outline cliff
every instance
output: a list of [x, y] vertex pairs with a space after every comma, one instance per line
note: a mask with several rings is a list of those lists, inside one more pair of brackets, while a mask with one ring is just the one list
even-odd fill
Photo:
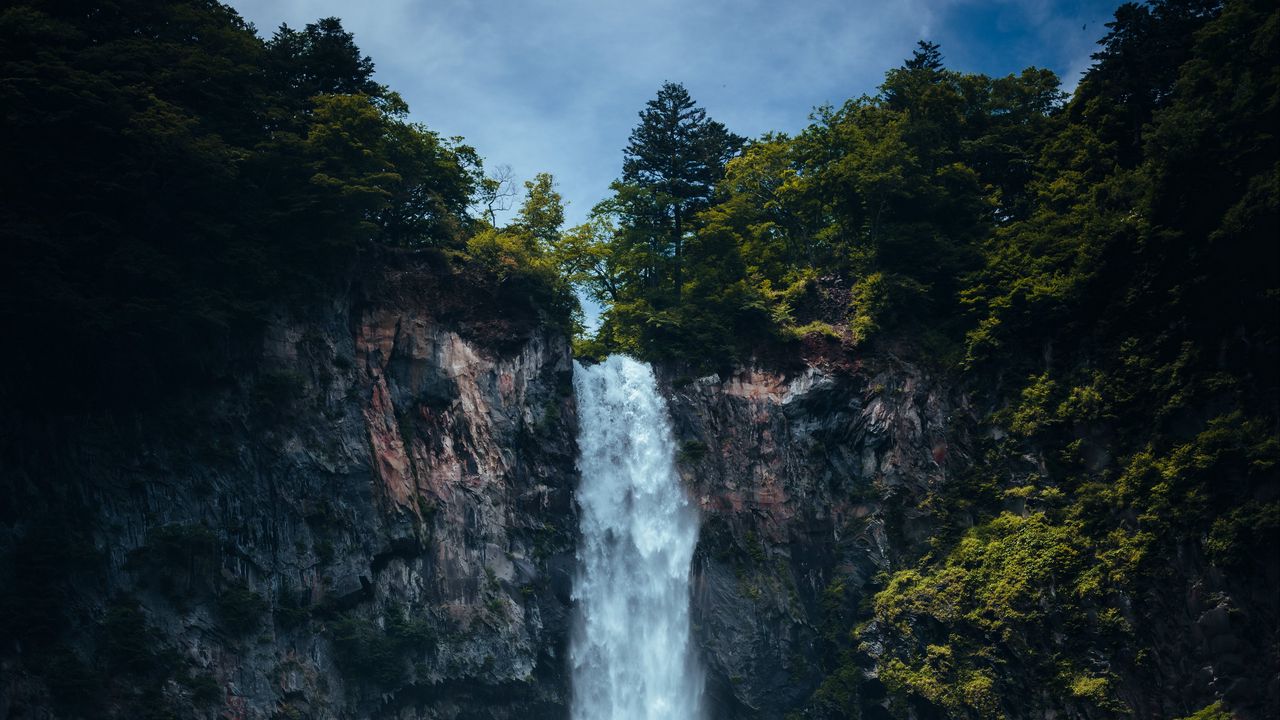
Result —
[[[119, 416], [64, 417], [10, 430], [5, 450], [5, 552], [7, 637], [0, 717], [131, 716], [151, 708], [178, 717], [311, 718], [565, 717], [569, 694], [566, 660], [575, 544], [576, 422], [568, 339], [480, 278], [444, 270], [432, 259], [399, 254], [377, 260], [322, 308], [282, 313], [264, 331], [251, 371], [212, 389], [186, 392], [166, 406]], [[831, 651], [837, 609], [867, 597], [872, 578], [929, 535], [930, 519], [918, 502], [963, 454], [951, 429], [957, 401], [916, 365], [888, 358], [871, 364], [813, 366], [790, 372], [755, 367], [691, 380], [662, 371], [680, 453], [679, 468], [703, 516], [693, 573], [695, 630], [709, 674], [709, 704], [715, 717], [775, 717], [803, 705], [823, 678], [818, 657]]]
[[[850, 628], [840, 624], [846, 608], [870, 600], [874, 578], [917, 549], [931, 534], [931, 516], [920, 503], [929, 488], [946, 482], [950, 470], [965, 459], [964, 405], [920, 366], [888, 356], [851, 363], [817, 363], [791, 371], [753, 367], [701, 378], [671, 380], [671, 405], [683, 474], [702, 508], [703, 530], [694, 567], [694, 623], [707, 664], [715, 717], [777, 717], [804, 706], [824, 676], [821, 659], [834, 651]], [[866, 692], [876, 693], [873, 679]]]
[[[565, 718], [570, 700], [567, 660], [576, 543], [576, 419], [569, 340], [494, 278], [431, 255], [395, 253], [373, 259], [323, 306], [278, 311], [239, 370], [212, 387], [175, 390], [168, 402], [126, 412], [6, 417], [0, 473], [5, 501], [0, 508], [0, 718], [490, 719]], [[891, 676], [921, 643], [930, 653], [954, 640], [925, 597], [957, 575], [942, 575], [904, 615], [876, 606], [894, 577], [939, 564], [967, 528], [1004, 510], [1005, 524], [1044, 531], [1036, 519], [1056, 481], [1044, 451], [1028, 442], [1010, 464], [988, 464], [983, 449], [1005, 438], [948, 377], [886, 349], [864, 355], [830, 351], [791, 366], [752, 364], [697, 378], [674, 364], [657, 366], [678, 446], [677, 468], [702, 516], [691, 581], [693, 631], [707, 675], [708, 715], [721, 718], [936, 717], [949, 698], [911, 695]], [[1245, 709], [1265, 707], [1277, 690], [1273, 667], [1248, 659], [1265, 656], [1275, 575], [1242, 584], [1207, 564], [1192, 538], [1164, 576], [1173, 592], [1109, 598], [1106, 605], [1067, 599], [1063, 575], [1029, 596], [1054, 624], [1010, 631], [1031, 658], [1087, 657], [1144, 716], [1174, 716], [1226, 696]], [[1049, 685], [1058, 669], [1000, 667], [1000, 681], [1020, 690], [990, 717], [1118, 717], [1123, 711]], [[1083, 427], [1082, 451], [1101, 473], [1108, 466], [1104, 426]], [[1115, 604], [1122, 605], [1128, 636], [1098, 640], [1093, 623], [1116, 623]], [[1022, 581], [1038, 583], [1035, 562], [1016, 555], [1005, 569]], [[1080, 557], [1091, 551], [1068, 538], [1052, 548]], [[1089, 616], [1054, 614], [1059, 604]], [[1033, 476], [1040, 494], [1023, 492]]]
[[489, 718], [563, 717], [567, 698], [566, 645], [574, 538], [575, 424], [569, 347], [565, 335], [537, 323], [534, 312], [481, 279], [431, 267], [430, 259], [402, 254], [379, 259], [322, 308], [277, 314], [249, 371], [213, 389], [186, 392], [162, 406], [128, 414], [51, 418], [29, 425], [11, 418], [3, 454], [4, 635], [0, 717]]

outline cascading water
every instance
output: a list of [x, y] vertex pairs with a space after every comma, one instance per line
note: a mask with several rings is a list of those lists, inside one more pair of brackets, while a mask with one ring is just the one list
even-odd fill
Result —
[[574, 596], [578, 603], [578, 618], [571, 644], [574, 720], [694, 720], [699, 717], [704, 676], [691, 647], [689, 612], [689, 573], [699, 523], [674, 469], [674, 445], [666, 410], [650, 366], [626, 357], [614, 356], [590, 368], [575, 363], [574, 382], [578, 405], [581, 484], [577, 496], [580, 508], [581, 542]]

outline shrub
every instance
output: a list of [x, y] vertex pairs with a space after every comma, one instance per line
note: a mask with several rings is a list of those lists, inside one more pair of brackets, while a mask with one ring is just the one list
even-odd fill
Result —
[[238, 581], [223, 589], [217, 598], [215, 607], [218, 617], [224, 628], [236, 635], [243, 635], [257, 628], [267, 608], [267, 602], [242, 581]]
[[409, 664], [408, 659], [415, 649], [423, 649], [435, 636], [429, 620], [411, 618], [409, 613], [401, 608], [388, 608], [385, 626], [380, 626], [376, 620], [349, 613], [341, 616], [330, 623], [329, 629], [339, 667], [347, 677], [381, 688], [395, 687], [406, 681]]

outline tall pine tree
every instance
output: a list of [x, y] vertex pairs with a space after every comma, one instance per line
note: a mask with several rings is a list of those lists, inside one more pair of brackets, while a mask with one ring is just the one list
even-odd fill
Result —
[[[743, 147], [744, 138], [729, 132], [723, 124], [708, 118], [704, 109], [699, 108], [683, 85], [667, 82], [640, 113], [641, 122], [632, 132], [624, 152], [622, 184], [645, 194], [651, 202], [643, 203], [651, 217], [635, 220], [648, 226], [648, 240], [652, 256], [671, 258], [670, 281], [678, 303], [682, 282], [684, 237], [691, 229], [691, 216], [710, 205], [716, 183], [723, 177], [725, 164]], [[650, 286], [659, 285], [664, 278], [652, 271], [649, 276]]]

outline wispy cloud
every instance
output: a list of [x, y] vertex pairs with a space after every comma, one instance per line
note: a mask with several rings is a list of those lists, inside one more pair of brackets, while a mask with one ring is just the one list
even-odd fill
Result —
[[1005, 74], [1033, 64], [1056, 70], [1073, 86], [1110, 12], [1111, 3], [1036, 0], [854, 1], [822, 0], [782, 3], [759, 0], [653, 0], [626, 2], [606, 0], [504, 0], [483, 3], [464, 0], [382, 0], [357, 4], [335, 0], [232, 0], [232, 4], [267, 36], [281, 21], [297, 27], [320, 17], [338, 16], [377, 65], [379, 80], [398, 90], [411, 105], [414, 117], [445, 135], [463, 135], [491, 165], [507, 163], [524, 179], [541, 170], [554, 173], [569, 204], [569, 221], [581, 220], [619, 172], [623, 146], [642, 106], [665, 80], [682, 81], [710, 114], [738, 132], [752, 137], [768, 130], [794, 131], [803, 126], [812, 107], [875, 91], [886, 69], [898, 65], [922, 36], [940, 41], [950, 62], [959, 69]]

